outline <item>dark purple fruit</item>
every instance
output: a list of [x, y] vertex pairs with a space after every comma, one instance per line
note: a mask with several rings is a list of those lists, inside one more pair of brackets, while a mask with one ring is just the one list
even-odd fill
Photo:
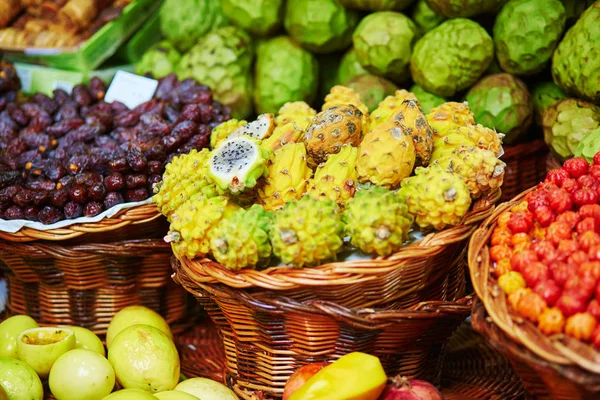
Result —
[[145, 170], [147, 166], [147, 160], [144, 154], [140, 150], [136, 148], [132, 148], [127, 152], [126, 157], [127, 163], [133, 171], [141, 172]]
[[49, 206], [45, 206], [38, 214], [39, 221], [46, 225], [55, 223], [62, 219], [63, 215], [61, 211], [57, 208]]
[[123, 172], [127, 171], [129, 167], [127, 163], [127, 161], [125, 157], [120, 157], [109, 161], [109, 166], [113, 171], [118, 172]]
[[129, 189], [135, 189], [146, 185], [147, 183], [147, 176], [143, 174], [133, 174], [129, 175], [126, 175], [125, 179], [126, 187]]
[[104, 200], [104, 205], [106, 209], [109, 209], [119, 204], [121, 204], [125, 202], [125, 201], [122, 194], [117, 192], [109, 192]]
[[23, 210], [24, 218], [28, 220], [35, 221], [39, 220], [38, 219], [38, 214], [40, 210], [38, 206], [28, 206]]
[[88, 199], [87, 193], [87, 189], [85, 186], [76, 184], [71, 187], [71, 188], [69, 192], [69, 197], [71, 201], [81, 204], [86, 203]]
[[90, 93], [84, 85], [80, 84], [75, 86], [72, 91], [72, 99], [80, 106], [88, 106], [92, 103], [92, 98]]
[[103, 205], [102, 203], [93, 201], [86, 204], [83, 210], [83, 214], [87, 217], [91, 217], [95, 216], [99, 214], [103, 211]]
[[13, 201], [16, 205], [20, 207], [24, 207], [29, 205], [32, 204], [35, 192], [33, 190], [27, 189], [22, 189], [18, 192], [17, 192], [13, 199]]
[[149, 192], [148, 192], [147, 188], [143, 187], [144, 188], [140, 188], [127, 190], [126, 195], [126, 200], [129, 202], [137, 202], [146, 200], [149, 196]]
[[74, 202], [68, 202], [64, 207], [64, 213], [66, 218], [68, 219], [72, 219], [80, 217], [83, 215], [83, 209], [82, 205], [79, 204]]
[[69, 201], [70, 195], [69, 191], [66, 189], [59, 189], [51, 192], [50, 197], [50, 204], [57, 207], [62, 207]]
[[118, 173], [119, 172], [115, 172], [110, 175], [104, 178], [104, 184], [106, 188], [109, 192], [113, 192], [118, 191], [124, 188], [125, 186], [125, 180], [122, 174]]
[[115, 116], [114, 121], [114, 126], [119, 127], [128, 127], [136, 125], [139, 121], [139, 114], [132, 110], [128, 110], [123, 112], [122, 112]]
[[155, 175], [151, 175], [148, 179], [148, 187], [150, 192], [152, 193], [156, 192], [154, 191], [155, 185], [159, 184], [162, 180], [162, 176], [157, 174], [153, 174]]
[[90, 186], [88, 190], [88, 196], [91, 200], [98, 201], [103, 201], [106, 195], [106, 189], [103, 183], [97, 182]]
[[20, 207], [16, 206], [10, 206], [5, 212], [5, 216], [4, 214], [5, 219], [11, 220], [24, 219], [24, 215], [23, 211]]
[[149, 161], [148, 164], [148, 173], [151, 174], [157, 174], [161, 175], [164, 171], [163, 163], [160, 161]]

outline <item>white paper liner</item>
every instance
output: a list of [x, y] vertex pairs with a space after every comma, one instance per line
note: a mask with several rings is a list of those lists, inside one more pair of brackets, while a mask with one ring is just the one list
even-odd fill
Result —
[[149, 204], [153, 201], [149, 197], [148, 199], [140, 202], [132, 202], [119, 204], [93, 217], [82, 217], [74, 219], [62, 220], [53, 224], [46, 225], [40, 222], [25, 220], [8, 220], [0, 219], [0, 231], [10, 233], [15, 233], [25, 227], [42, 231], [67, 227], [74, 224], [91, 223], [98, 222], [105, 218], [110, 218], [122, 210]]

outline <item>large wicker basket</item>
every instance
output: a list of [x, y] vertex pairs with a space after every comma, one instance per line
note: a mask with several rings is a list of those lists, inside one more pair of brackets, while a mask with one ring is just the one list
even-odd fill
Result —
[[506, 164], [505, 173], [501, 201], [508, 201], [520, 193], [536, 185], [544, 179], [546, 174], [546, 165], [549, 154], [549, 150], [543, 139], [532, 141], [511, 146], [504, 146], [504, 153], [501, 158]]
[[536, 326], [515, 314], [507, 305], [506, 295], [498, 286], [496, 280], [490, 272], [491, 266], [489, 255], [488, 241], [496, 225], [496, 221], [501, 214], [522, 201], [528, 192], [524, 192], [511, 201], [498, 206], [496, 210], [473, 235], [470, 241], [468, 259], [472, 283], [475, 290], [485, 309], [476, 311], [489, 314], [489, 318], [480, 317], [475, 327], [495, 342], [499, 343], [498, 347], [510, 358], [528, 390], [534, 395], [544, 398], [568, 400], [600, 398], [600, 352], [566, 335], [546, 336], [539, 331]]

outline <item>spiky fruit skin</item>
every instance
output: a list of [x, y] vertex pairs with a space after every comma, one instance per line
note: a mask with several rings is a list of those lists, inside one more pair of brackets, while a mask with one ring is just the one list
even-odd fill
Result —
[[266, 41], [260, 48], [255, 67], [255, 84], [254, 99], [256, 108], [259, 113], [275, 113], [286, 103], [294, 101], [304, 101], [310, 104], [315, 99], [318, 82], [318, 64], [316, 59], [313, 55], [296, 44], [289, 37], [281, 36]]
[[466, 183], [473, 199], [477, 199], [495, 189], [499, 188], [503, 182], [505, 167], [505, 163], [498, 159], [493, 152], [475, 147], [458, 147], [447, 157], [435, 161], [434, 164], [443, 168], [447, 171], [461, 176]]
[[369, 109], [362, 101], [360, 95], [353, 89], [343, 86], [337, 85], [332, 87], [329, 94], [325, 97], [322, 109], [323, 111], [337, 106], [352, 105], [359, 109], [362, 114], [362, 126], [364, 127], [368, 122]]
[[437, 13], [437, 14], [445, 16], [447, 18], [452, 18], [463, 17], [461, 18], [471, 17], [482, 13], [493, 12], [499, 9], [506, 0], [425, 0], [429, 7]]
[[140, 60], [136, 65], [136, 74], [140, 75], [144, 75], [148, 74], [157, 79], [164, 77], [175, 71], [176, 67], [180, 60], [181, 55], [175, 47], [169, 41], [161, 41], [146, 51]]
[[170, 220], [172, 214], [185, 202], [197, 195], [201, 195], [208, 198], [217, 196], [218, 192], [216, 186], [212, 180], [208, 175], [208, 161], [210, 158], [210, 153], [208, 149], [202, 149], [200, 152], [193, 150], [186, 154], [175, 157], [170, 163], [166, 165], [162, 182], [155, 189], [155, 194], [153, 200], [160, 212]]
[[316, 115], [318, 113], [305, 102], [301, 101], [294, 102], [290, 102], [285, 104], [280, 108], [275, 121], [277, 126], [281, 126], [293, 122], [301, 129], [306, 129]]
[[416, 154], [416, 165], [421, 166], [428, 166], [433, 148], [433, 131], [421, 109], [417, 100], [409, 99], [405, 99], [401, 104], [398, 111], [394, 117], [394, 123], [400, 127], [412, 137]]
[[284, 7], [284, 0], [221, 0], [223, 12], [230, 22], [239, 27], [257, 36], [268, 36], [276, 33], [280, 30]]
[[585, 101], [571, 98], [567, 98], [555, 102], [544, 111], [542, 120], [545, 142], [558, 157], [565, 159], [573, 156], [581, 140], [591, 132], [600, 127], [600, 107]]
[[251, 73], [253, 54], [250, 37], [241, 29], [231, 26], [227, 26], [212, 31], [206, 35], [187, 53], [183, 56], [178, 66], [177, 74], [181, 79], [192, 78], [210, 87], [213, 92], [214, 98], [230, 108], [232, 117], [239, 119], [247, 118], [252, 112], [252, 78]]
[[354, 48], [350, 48], [343, 56], [340, 62], [337, 74], [338, 76], [337, 83], [343, 83], [356, 76], [367, 74], [369, 73], [360, 63], [357, 58], [356, 51]]
[[583, 13], [578, 21], [567, 32], [553, 54], [552, 65], [552, 75], [555, 82], [564, 90], [595, 103], [600, 104], [600, 46], [596, 45], [600, 42], [600, 2], [596, 1]]
[[543, 82], [533, 87], [532, 94], [532, 98], [534, 109], [535, 123], [540, 126], [542, 125], [542, 115], [545, 110], [556, 101], [566, 98], [567, 94], [559, 87], [554, 82], [550, 81], [551, 82]]
[[305, 192], [307, 187], [308, 181], [312, 175], [312, 170], [308, 167], [306, 157], [306, 151], [304, 143], [290, 143], [275, 151], [274, 156], [269, 163], [267, 177], [264, 184], [258, 190], [258, 196], [261, 203], [268, 210], [276, 210], [283, 207], [286, 202], [301, 198]]
[[231, 135], [235, 131], [239, 128], [243, 126], [247, 125], [247, 121], [243, 120], [232, 119], [227, 121], [223, 122], [218, 125], [212, 130], [210, 140], [210, 144], [211, 148], [215, 148], [219, 143]]
[[471, 204], [471, 198], [467, 185], [459, 175], [448, 172], [439, 166], [431, 166], [427, 168], [420, 167], [415, 170], [415, 175], [404, 180], [398, 195], [406, 201], [409, 213], [413, 215], [417, 224], [422, 228], [432, 228], [440, 230], [448, 226], [459, 225], [468, 211]]
[[196, 196], [184, 203], [173, 215], [169, 233], [165, 239], [170, 242], [175, 253], [179, 255], [185, 256], [191, 259], [205, 256], [210, 251], [210, 243], [209, 234], [222, 218], [226, 218], [240, 208], [223, 196], [208, 198], [201, 196]]
[[416, 4], [413, 11], [412, 19], [420, 29], [423, 34], [431, 30], [441, 24], [446, 18], [443, 16], [438, 14], [430, 8], [427, 4], [426, 0], [417, 0]]
[[337, 0], [288, 0], [284, 20], [285, 29], [295, 41], [313, 53], [322, 54], [329, 53], [347, 48], [351, 42], [351, 35], [359, 19], [358, 14], [353, 11], [345, 9]]
[[341, 106], [335, 106], [318, 113], [306, 130], [305, 141], [308, 157], [309, 166], [315, 167], [321, 163], [326, 161], [329, 154], [335, 154], [339, 152], [344, 144], [348, 144], [354, 146], [358, 146], [362, 139], [362, 120], [363, 114], [359, 109], [352, 105], [345, 105]]
[[298, 268], [316, 266], [326, 261], [333, 260], [343, 244], [343, 222], [334, 202], [315, 199], [308, 195], [299, 200], [288, 202], [283, 209], [274, 214], [274, 220], [270, 235], [273, 252], [283, 263], [292, 265]]
[[432, 109], [426, 116], [427, 120], [432, 128], [434, 141], [444, 137], [449, 130], [462, 126], [475, 125], [475, 118], [472, 112], [466, 103], [448, 102]]
[[272, 250], [269, 238], [269, 233], [272, 223], [272, 214], [259, 205], [255, 204], [248, 209], [241, 209], [220, 220], [216, 227], [210, 230], [209, 235], [211, 253], [217, 262], [231, 270], [236, 271], [247, 267], [251, 268], [267, 264], [270, 258]]
[[449, 155], [457, 148], [463, 146], [471, 147], [473, 146], [488, 150], [494, 153], [497, 158], [501, 154], [502, 146], [502, 135], [489, 128], [479, 125], [473, 125], [469, 126], [459, 126], [448, 131], [444, 136], [434, 140], [431, 161], [437, 160]]
[[349, 199], [353, 197], [356, 191], [357, 179], [356, 164], [358, 156], [358, 148], [347, 145], [342, 147], [341, 151], [336, 154], [329, 155], [327, 161], [319, 166], [316, 170], [314, 177], [308, 184], [308, 194], [315, 198], [333, 200], [342, 210]]
[[377, 11], [398, 11], [402, 10], [411, 4], [414, 0], [338, 0], [343, 6], [351, 9], [355, 9], [363, 11], [368, 11], [372, 12]]
[[408, 234], [414, 219], [412, 215], [408, 213], [407, 205], [394, 193], [388, 190], [375, 186], [368, 189], [358, 191], [354, 198], [349, 201], [343, 215], [346, 235], [351, 236], [351, 243], [365, 253], [380, 256], [387, 256], [396, 252], [400, 249], [408, 238]]
[[566, 12], [560, 0], [510, 0], [502, 9], [496, 19], [493, 30], [494, 43], [496, 51], [496, 56], [503, 70], [510, 73], [520, 75], [526, 75], [538, 72], [545, 67], [558, 43], [564, 30], [566, 21]]
[[274, 130], [272, 135], [261, 143], [261, 147], [271, 153], [281, 148], [287, 144], [301, 142], [304, 137], [304, 130], [299, 127], [294, 122], [290, 122], [283, 125], [277, 126]]
[[221, 8], [221, 3], [213, 0], [166, 0], [161, 7], [159, 16], [160, 20], [161, 32], [169, 42], [175, 45], [179, 51], [184, 52], [188, 51], [195, 45], [197, 41], [207, 33], [226, 24], [227, 20]]
[[242, 136], [232, 139], [223, 141], [213, 150], [209, 163], [208, 173], [210, 177], [216, 184], [221, 189], [235, 195], [246, 192], [253, 188], [257, 185], [259, 179], [267, 174], [267, 161], [270, 157], [270, 153], [258, 145], [258, 141], [246, 136]]
[[416, 99], [415, 95], [411, 92], [410, 92], [403, 89], [395, 91], [394, 95], [387, 96], [370, 115], [369, 122], [369, 130], [374, 128], [379, 125], [386, 123], [391, 117], [397, 113], [403, 101], [407, 99]]
[[501, 73], [487, 76], [469, 90], [466, 96], [466, 100], [475, 117], [476, 122], [505, 134], [503, 142], [509, 145], [517, 141], [521, 136], [527, 132], [533, 120], [533, 103], [527, 87], [524, 82], [510, 74]]
[[416, 154], [412, 138], [408, 132], [401, 128], [392, 121], [379, 125], [369, 131], [365, 136], [358, 149], [357, 172], [359, 182], [364, 183], [370, 182], [376, 185], [393, 189], [398, 187], [403, 179], [411, 174], [416, 160]]
[[424, 90], [420, 85], [414, 85], [410, 88], [410, 92], [414, 94], [418, 100], [421, 107], [424, 113], [427, 114], [434, 108], [440, 106], [446, 102], [446, 99], [428, 92]]
[[368, 74], [356, 76], [343, 84], [357, 92], [361, 99], [367, 107], [369, 112], [376, 109], [380, 102], [384, 100], [388, 96], [393, 95], [398, 88], [395, 84], [390, 81], [378, 76]]
[[367, 15], [359, 24], [353, 34], [353, 43], [359, 63], [368, 71], [376, 75], [383, 76], [397, 83], [406, 81], [409, 77], [408, 68], [411, 56], [411, 51], [419, 35], [418, 29], [412, 20], [400, 13], [391, 11], [381, 11]]
[[[456, 18], [444, 22], [424, 35], [415, 45], [410, 63], [410, 69], [413, 80], [427, 91], [442, 97], [450, 97], [476, 83], [492, 61], [494, 48], [492, 39], [486, 31], [474, 21], [462, 18]], [[441, 53], [440, 49], [445, 49]]]

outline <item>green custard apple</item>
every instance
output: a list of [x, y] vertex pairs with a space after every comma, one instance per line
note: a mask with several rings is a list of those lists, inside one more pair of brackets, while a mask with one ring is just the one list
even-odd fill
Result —
[[180, 53], [177, 50], [169, 41], [161, 41], [146, 51], [136, 66], [136, 74], [141, 75], [149, 74], [154, 78], [159, 79], [166, 76], [175, 71], [181, 57]]
[[428, 92], [424, 90], [420, 85], [414, 85], [408, 90], [416, 96], [420, 106], [425, 114], [428, 114], [432, 109], [437, 107], [448, 101], [442, 97], [436, 95]]
[[345, 49], [350, 45], [353, 31], [359, 19], [358, 13], [345, 9], [337, 0], [288, 0], [284, 20], [285, 27], [289, 35], [299, 44], [311, 52], [323, 54]]
[[586, 10], [575, 24], [567, 32], [554, 53], [552, 61], [552, 75], [554, 80], [562, 89], [579, 97], [589, 100], [594, 103], [600, 104], [600, 45], [600, 1], [596, 1], [593, 5]]
[[373, 12], [376, 11], [400, 11], [410, 5], [414, 0], [339, 0], [342, 5], [347, 8]]
[[556, 101], [566, 98], [567, 94], [559, 87], [554, 82], [550, 81], [551, 82], [542, 82], [534, 86], [532, 93], [533, 104], [536, 124], [542, 126], [542, 116], [544, 111]]
[[257, 36], [269, 36], [275, 34], [281, 29], [284, 7], [284, 0], [222, 0], [222, 8], [224, 13], [231, 23]]
[[431, 30], [436, 27], [443, 22], [446, 18], [442, 15], [438, 14], [428, 6], [426, 0], [418, 0], [415, 6], [411, 15], [412, 19], [421, 30], [423, 34]]
[[255, 67], [255, 81], [254, 100], [258, 113], [276, 113], [286, 102], [303, 101], [310, 104], [314, 101], [316, 95], [318, 83], [318, 63], [316, 58], [310, 53], [295, 43], [289, 37], [282, 36], [271, 39], [260, 48]]
[[477, 23], [468, 19], [456, 18], [444, 22], [436, 28], [425, 34], [415, 45], [410, 63], [410, 68], [413, 80], [427, 91], [442, 97], [449, 97], [475, 84], [483, 73], [489, 66], [493, 58], [494, 47], [492, 39], [486, 31]]
[[470, 17], [484, 13], [496, 12], [507, 0], [426, 0], [428, 6], [440, 15], [442, 15], [448, 18], [466, 17]]
[[180, 79], [192, 77], [198, 82], [208, 86], [213, 90], [214, 98], [230, 108], [232, 116], [237, 119], [244, 119], [252, 114], [252, 68], [253, 54], [250, 36], [242, 30], [231, 25], [214, 30], [205, 36], [186, 54], [182, 58], [179, 64], [177, 73]]
[[381, 101], [382, 101], [388, 96], [394, 95], [395, 91], [399, 88], [395, 84], [381, 77], [368, 74], [356, 76], [345, 82], [344, 85], [353, 89], [359, 94], [362, 102], [372, 111], [376, 109]]
[[356, 52], [354, 48], [351, 48], [343, 55], [338, 68], [337, 75], [337, 83], [345, 82], [354, 77], [359, 75], [370, 74], [360, 63], [357, 58]]
[[574, 154], [576, 158], [577, 157], [582, 157], [587, 158], [588, 162], [592, 163], [594, 157], [597, 152], [600, 152], [600, 128], [598, 128], [586, 135], [580, 142]]
[[524, 75], [536, 73], [543, 69], [550, 59], [564, 31], [566, 20], [566, 13], [560, 0], [511, 0], [505, 5], [497, 16], [493, 31], [494, 43], [496, 51], [496, 56], [502, 69], [507, 72], [519, 75]]
[[181, 52], [185, 52], [191, 49], [202, 36], [216, 28], [226, 25], [227, 20], [221, 8], [221, 2], [213, 0], [165, 0], [160, 10], [160, 25], [162, 34]]
[[469, 106], [475, 117], [476, 122], [505, 134], [502, 142], [509, 145], [518, 140], [520, 136], [526, 133], [533, 120], [533, 103], [529, 92], [524, 82], [509, 74], [501, 73], [487, 76], [469, 90], [466, 97]]
[[358, 61], [368, 71], [377, 75], [383, 76], [395, 82], [404, 82], [410, 77], [408, 69], [412, 50], [420, 31], [411, 19], [401, 13], [390, 11], [382, 11], [370, 14], [360, 22], [353, 35], [353, 42]]

